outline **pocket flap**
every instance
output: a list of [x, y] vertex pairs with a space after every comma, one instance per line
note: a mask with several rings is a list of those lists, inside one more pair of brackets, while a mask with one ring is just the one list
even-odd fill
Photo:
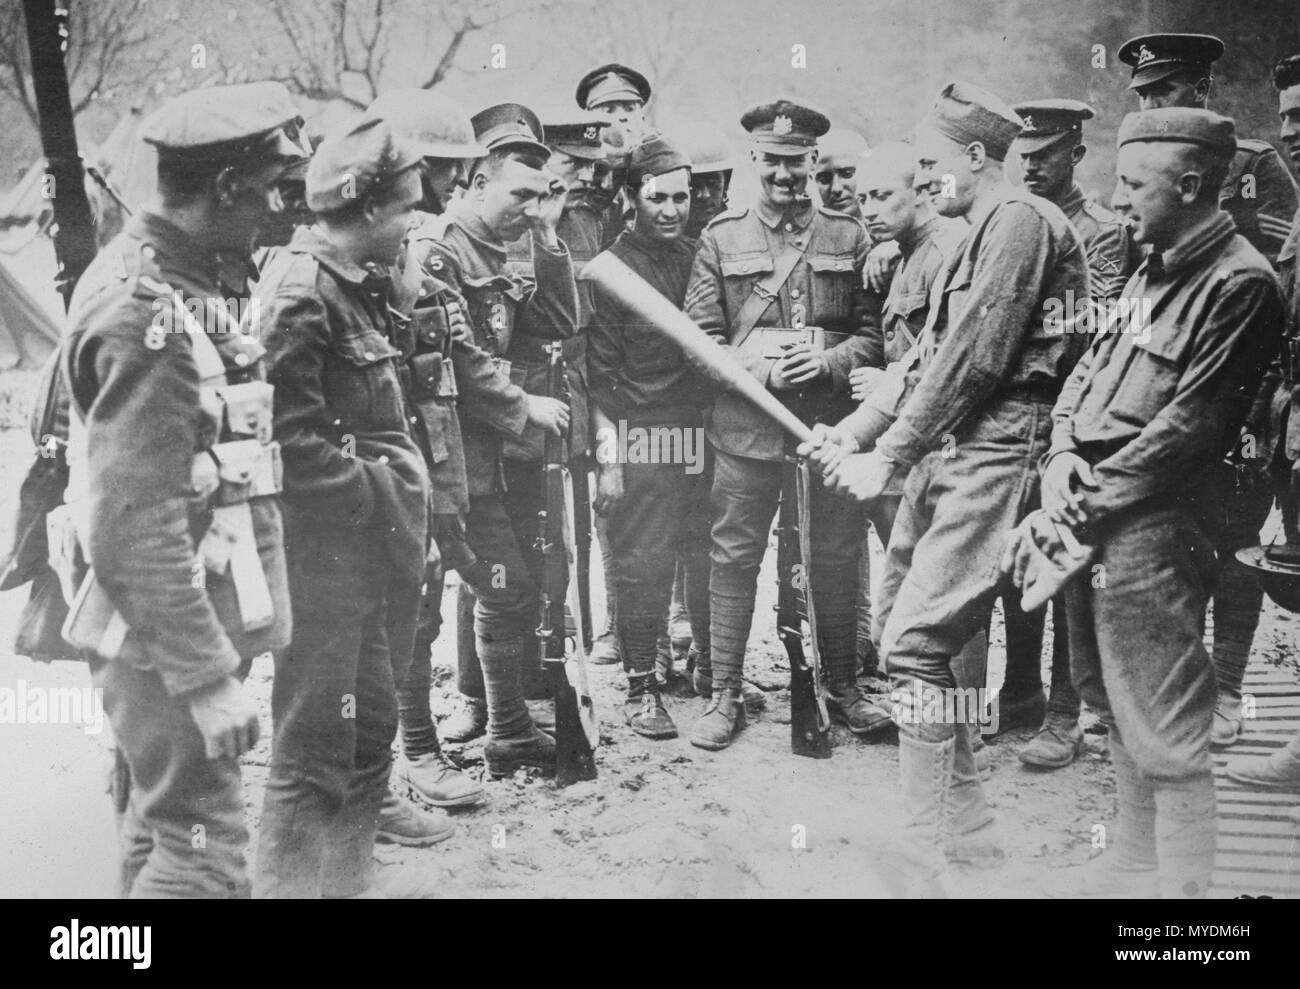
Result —
[[770, 256], [764, 254], [733, 258], [724, 258], [720, 260], [721, 273], [725, 277], [738, 277], [759, 276], [771, 273], [774, 269], [774, 262]]
[[854, 271], [854, 258], [851, 254], [843, 256], [831, 256], [809, 257], [807, 263], [812, 271], [820, 273], [831, 272], [848, 273]]
[[398, 351], [385, 339], [377, 333], [369, 332], [340, 338], [335, 341], [333, 348], [338, 355], [350, 363], [360, 366], [370, 366], [398, 356]]

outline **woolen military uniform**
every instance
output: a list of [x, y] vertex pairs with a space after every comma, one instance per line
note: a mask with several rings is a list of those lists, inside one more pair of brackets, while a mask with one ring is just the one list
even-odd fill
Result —
[[[684, 560], [688, 593], [697, 605], [689, 610], [696, 655], [709, 655], [707, 589], [689, 585], [706, 573], [709, 531], [708, 480], [701, 411], [710, 398], [702, 380], [687, 361], [679, 346], [598, 288], [595, 313], [589, 332], [588, 362], [594, 400], [618, 431], [618, 435], [597, 437], [597, 463], [620, 463], [623, 477], [623, 496], [611, 512], [608, 527], [618, 599], [617, 630], [624, 666], [629, 674], [629, 700], [651, 690], [657, 642], [670, 601], [677, 561]], [[622, 234], [609, 251], [677, 307], [684, 301], [695, 253], [684, 237], [668, 242], [636, 229]], [[668, 142], [656, 136], [633, 153], [634, 180], [690, 167], [689, 160]], [[648, 438], [638, 454], [619, 440], [642, 433]], [[657, 437], [678, 437], [678, 458]], [[686, 462], [687, 442], [696, 459]]]
[[[209, 759], [186, 696], [233, 674], [242, 678], [254, 656], [287, 644], [291, 623], [275, 456], [260, 346], [239, 330], [237, 308], [246, 296], [247, 258], [219, 256], [163, 217], [143, 211], [97, 256], [77, 285], [61, 360], [70, 409], [68, 517], [92, 576], [67, 574], [79, 592], [69, 630], [87, 655], [130, 778], [128, 799], [119, 819], [123, 894], [144, 897], [248, 896], [240, 770], [233, 755]], [[193, 157], [239, 164], [281, 162], [304, 152], [294, 136], [299, 118], [288, 92], [277, 83], [200, 90], [172, 100], [143, 122], [140, 133], [170, 165]]]
[[[1203, 617], [1216, 566], [1213, 543], [1205, 525], [1205, 505], [1221, 496], [1213, 468], [1234, 441], [1261, 372], [1275, 351], [1283, 313], [1278, 287], [1264, 257], [1235, 232], [1232, 220], [1220, 213], [1184, 235], [1174, 247], [1148, 257], [1130, 282], [1124, 296], [1149, 302], [1152, 311], [1139, 332], [1112, 332], [1097, 342], [1072, 374], [1055, 408], [1052, 452], [1071, 451], [1089, 462], [1097, 487], [1081, 491], [1088, 526], [1081, 536], [1097, 546], [1096, 563], [1107, 576], [1104, 587], [1080, 578], [1066, 588], [1074, 678], [1082, 698], [1111, 726], [1112, 751], [1121, 788], [1121, 812], [1132, 816], [1124, 853], [1138, 862], [1157, 863], [1163, 896], [1204, 896], [1214, 856], [1214, 795], [1209, 746], [1216, 697], [1215, 672], [1202, 640]], [[1181, 140], [1208, 146], [1226, 158], [1234, 149], [1232, 121], [1204, 111], [1177, 108], [1130, 114], [1120, 129], [1120, 146], [1130, 141]]]
[[[399, 375], [399, 341], [390, 308], [393, 289], [389, 273], [360, 267], [316, 227], [298, 229], [288, 247], [271, 252], [257, 289], [271, 381], [279, 387], [274, 429], [284, 451], [286, 531], [296, 626], [293, 644], [277, 656], [272, 701], [275, 726], [256, 877], [258, 896], [354, 896], [369, 887], [378, 810], [387, 790], [398, 717], [395, 690], [409, 666], [428, 545], [429, 486], [426, 466], [411, 432]], [[418, 162], [381, 121], [369, 120], [327, 140], [317, 151], [307, 177], [308, 204], [319, 213], [342, 206], [343, 176], [354, 176], [358, 193], [399, 176]]]
[[[291, 624], [280, 505], [270, 493], [246, 500], [257, 567], [269, 593], [270, 620], [249, 629], [230, 568], [194, 570], [194, 559], [214, 517], [208, 497], [192, 488], [192, 466], [221, 436], [220, 421], [204, 411], [204, 395], [225, 384], [205, 376], [224, 371], [230, 385], [264, 380], [260, 347], [237, 330], [236, 316], [215, 310], [217, 333], [202, 339], [221, 359], [201, 371], [197, 338], [182, 330], [174, 293], [205, 311], [215, 300], [238, 299], [243, 290], [221, 284], [221, 261], [163, 218], [142, 212], [100, 253], [80, 281], [74, 298], [63, 364], [75, 418], [85, 423], [81, 452], [74, 455], [68, 502], [85, 514], [85, 554], [102, 589], [130, 629], [116, 656], [91, 658], [92, 671], [118, 742], [131, 768], [131, 790], [121, 835], [131, 896], [247, 896], [243, 850], [248, 840], [236, 758], [208, 759], [184, 695], [233, 674], [243, 676], [254, 656], [287, 645]], [[174, 333], [158, 330], [159, 312], [175, 317]], [[204, 844], [192, 843], [196, 824], [204, 829]]]
[[[539, 612], [540, 562], [531, 550], [536, 541], [540, 488], [523, 479], [515, 486], [501, 454], [505, 439], [523, 435], [525, 423], [508, 416], [482, 417], [468, 408], [462, 422], [470, 500], [466, 539], [478, 562], [461, 573], [477, 598], [474, 616], [479, 660], [463, 656], [458, 666], [458, 690], [470, 698], [484, 696], [482, 665], [496, 661], [483, 653], [485, 637], [521, 669], [526, 692], [543, 697], [536, 627]], [[570, 256], [562, 247], [557, 252], [535, 240], [533, 260], [536, 284], [508, 274], [506, 247], [463, 200], [414, 236], [428, 252], [424, 260], [425, 271], [449, 284], [466, 300], [468, 320], [477, 345], [507, 368], [506, 356], [517, 328], [522, 325], [546, 339], [568, 339], [577, 331], [577, 307]], [[540, 473], [540, 465], [521, 464], [519, 470]]]
[[[837, 421], [853, 408], [847, 376], [855, 366], [883, 364], [879, 324], [870, 311], [860, 275], [871, 242], [859, 221], [803, 200], [788, 208], [775, 207], [764, 198], [751, 208], [728, 210], [710, 223], [701, 236], [685, 303], [686, 314], [720, 343], [731, 348], [750, 374], [767, 385], [781, 345], [801, 339], [805, 326], [822, 328], [829, 375], [793, 390], [774, 394], [806, 422]], [[712, 501], [711, 639], [714, 689], [738, 687], [752, 618], [757, 577], [780, 495], [787, 440], [778, 426], [735, 393], [721, 393], [706, 420], [706, 433], [716, 453]], [[813, 581], [824, 651], [833, 679], [852, 681], [856, 656], [855, 593], [863, 517], [859, 506], [830, 495], [817, 483], [812, 492]], [[824, 117], [786, 100], [752, 110], [743, 120], [759, 146], [786, 155], [810, 150], [828, 126]], [[748, 330], [735, 325], [756, 292], [768, 302]], [[788, 267], [789, 275], [769, 286], [778, 265]]]

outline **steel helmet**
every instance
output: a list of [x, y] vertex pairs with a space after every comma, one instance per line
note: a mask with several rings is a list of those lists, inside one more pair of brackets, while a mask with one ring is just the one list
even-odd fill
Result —
[[1262, 588], [1267, 596], [1280, 606], [1292, 612], [1300, 612], [1300, 546], [1281, 544], [1275, 545], [1246, 547], [1237, 551], [1236, 556], [1239, 562], [1254, 570]]
[[734, 148], [719, 128], [700, 123], [688, 123], [673, 129], [670, 135], [690, 160], [692, 174], [734, 170], [736, 166], [736, 153]]
[[366, 111], [366, 116], [377, 116], [387, 121], [396, 133], [415, 145], [420, 156], [450, 159], [472, 159], [486, 156], [489, 151], [476, 140], [470, 117], [450, 97], [422, 88], [403, 88], [388, 91], [372, 102]]

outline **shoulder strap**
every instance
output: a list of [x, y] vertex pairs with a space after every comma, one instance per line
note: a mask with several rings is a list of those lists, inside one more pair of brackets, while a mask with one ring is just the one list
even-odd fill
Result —
[[756, 282], [750, 295], [742, 305], [732, 325], [731, 345], [738, 348], [743, 344], [776, 297], [807, 248], [791, 244], [776, 258], [773, 270], [767, 277]]
[[222, 379], [220, 383], [225, 384], [226, 367], [221, 355], [203, 327], [189, 312], [179, 290], [173, 290], [172, 297], [175, 318], [180, 319], [185, 330], [191, 341], [193, 357], [196, 363], [201, 382], [206, 383], [218, 378]]

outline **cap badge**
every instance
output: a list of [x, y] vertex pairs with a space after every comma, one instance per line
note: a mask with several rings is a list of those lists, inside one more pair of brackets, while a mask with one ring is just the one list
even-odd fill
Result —
[[584, 131], [583, 136], [585, 140], [595, 140], [597, 137], [597, 127], [593, 125], [588, 127]]
[[1023, 116], [1023, 129], [1026, 131], [1032, 131], [1036, 130], [1036, 125], [1033, 120], [1032, 116]]
[[1152, 60], [1156, 57], [1146, 45], [1141, 45], [1138, 52], [1137, 64], [1140, 65]]
[[789, 116], [781, 114], [776, 116], [773, 122], [772, 131], [773, 135], [782, 136], [790, 134], [793, 128], [793, 123]]

